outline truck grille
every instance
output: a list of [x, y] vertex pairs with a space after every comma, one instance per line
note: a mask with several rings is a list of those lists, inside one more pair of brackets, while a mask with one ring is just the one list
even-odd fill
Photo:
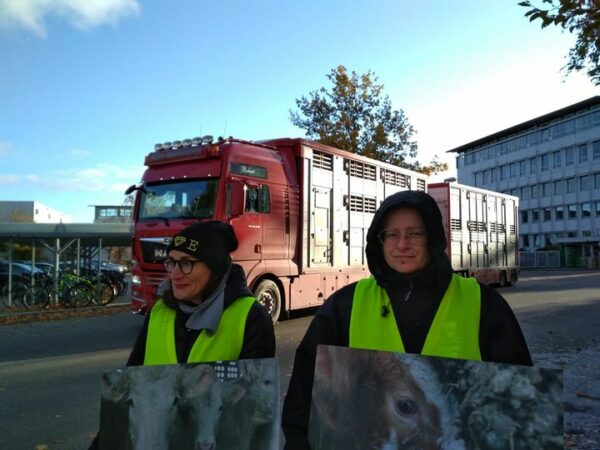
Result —
[[141, 238], [140, 241], [142, 252], [143, 261], [147, 263], [161, 263], [166, 257], [166, 248], [169, 242], [170, 242], [170, 238]]

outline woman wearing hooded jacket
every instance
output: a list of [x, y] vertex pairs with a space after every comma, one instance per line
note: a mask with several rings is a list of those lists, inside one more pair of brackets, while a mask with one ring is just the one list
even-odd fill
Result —
[[319, 344], [341, 346], [513, 364], [532, 365], [530, 354], [517, 320], [504, 298], [493, 289], [472, 279], [463, 278], [453, 273], [446, 251], [447, 242], [440, 211], [435, 201], [428, 194], [414, 191], [403, 191], [388, 197], [377, 211], [367, 234], [366, 254], [371, 277], [341, 288], [330, 297], [317, 312], [296, 352], [293, 371], [283, 409], [282, 426], [286, 439], [285, 450], [310, 449], [307, 438], [316, 351]]

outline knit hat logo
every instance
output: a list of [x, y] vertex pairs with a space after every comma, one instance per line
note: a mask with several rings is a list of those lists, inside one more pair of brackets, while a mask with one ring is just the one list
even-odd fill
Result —
[[181, 236], [179, 235], [174, 237], [174, 242], [176, 247], [178, 247], [185, 243], [187, 240], [185, 236]]
[[197, 240], [191, 239], [190, 238], [189, 246], [188, 244], [187, 248], [189, 251], [196, 252], [199, 243]]

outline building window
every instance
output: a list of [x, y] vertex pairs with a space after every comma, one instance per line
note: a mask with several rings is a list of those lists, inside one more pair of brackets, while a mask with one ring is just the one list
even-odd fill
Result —
[[517, 176], [517, 163], [515, 162], [510, 164], [510, 176], [514, 178], [515, 177]]
[[[527, 223], [528, 221], [528, 212], [526, 211], [521, 211], [521, 223]], [[600, 203], [599, 201], [598, 203]]]
[[483, 182], [483, 172], [476, 172], [475, 175], [475, 185], [478, 186], [482, 186]]
[[523, 247], [529, 247], [529, 237], [528, 235], [524, 235], [523, 238]]
[[588, 191], [590, 188], [589, 177], [588, 175], [584, 175], [579, 177], [580, 191]]
[[546, 197], [553, 195], [553, 185], [551, 182], [547, 182], [543, 184], [543, 196]]
[[539, 220], [539, 210], [537, 209], [533, 209], [532, 212], [532, 222], [538, 222]]
[[554, 182], [555, 193], [556, 195], [560, 194], [564, 194], [565, 188], [565, 181], [563, 180], [558, 180]]
[[600, 217], [600, 201], [596, 201], [595, 204], [595, 215], [598, 217]]
[[587, 143], [585, 144], [580, 144], [578, 147], [579, 164], [586, 163], [588, 160], [588, 154]]
[[553, 154], [553, 168], [560, 168], [562, 164], [561, 159], [561, 152], [559, 151], [555, 151]]
[[564, 219], [564, 207], [562, 206], [558, 206], [557, 208], [556, 206], [555, 217], [556, 215], [556, 220], [560, 220]]
[[544, 208], [543, 213], [543, 219], [544, 221], [548, 221], [552, 220], [551, 217], [551, 208]]
[[596, 173], [595, 175], [594, 173], [594, 188], [596, 189], [600, 189], [600, 173]]
[[593, 142], [592, 146], [593, 150], [593, 160], [600, 159], [600, 140], [598, 141]]
[[549, 170], [549, 155], [547, 154], [545, 154], [541, 156], [541, 169], [542, 171], [546, 171]]
[[572, 204], [573, 205], [568, 205], [568, 217], [569, 219], [573, 219], [577, 217], [576, 216], [577, 206]]
[[529, 200], [531, 197], [531, 188], [530, 186], [526, 186], [522, 188], [522, 194], [523, 200]]
[[509, 170], [509, 166], [508, 165], [504, 165], [503, 167], [502, 165], [501, 176], [501, 180], [505, 180], [508, 179]]
[[568, 193], [572, 193], [576, 191], [576, 184], [575, 179], [574, 177], [566, 179], [567, 185], [566, 192]]
[[581, 213], [582, 217], [591, 217], [591, 203], [587, 202], [586, 203], [582, 203], [581, 208]]
[[520, 176], [522, 176], [526, 175], [526, 160], [521, 160], [519, 163], [519, 172]]
[[568, 166], [574, 165], [575, 153], [574, 147], [570, 147], [565, 149], [565, 165]]
[[537, 167], [537, 158], [534, 157], [529, 159], [530, 169], [530, 174], [534, 174], [537, 173], [538, 168]]
[[538, 185], [532, 185], [531, 188], [531, 199], [538, 198]]

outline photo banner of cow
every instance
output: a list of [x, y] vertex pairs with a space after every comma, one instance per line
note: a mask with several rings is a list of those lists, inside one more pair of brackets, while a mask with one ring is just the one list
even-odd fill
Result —
[[488, 450], [563, 449], [563, 412], [562, 408], [563, 384], [561, 370], [471, 361], [320, 345], [317, 352], [309, 431], [309, 441], [313, 450], [339, 449], [352, 450], [364, 449], [375, 450]]
[[101, 450], [183, 450], [187, 449], [228, 450], [278, 450], [280, 421], [279, 406], [279, 385], [278, 366], [276, 360], [270, 358], [196, 364], [141, 366], [105, 371], [102, 376], [99, 442]]

